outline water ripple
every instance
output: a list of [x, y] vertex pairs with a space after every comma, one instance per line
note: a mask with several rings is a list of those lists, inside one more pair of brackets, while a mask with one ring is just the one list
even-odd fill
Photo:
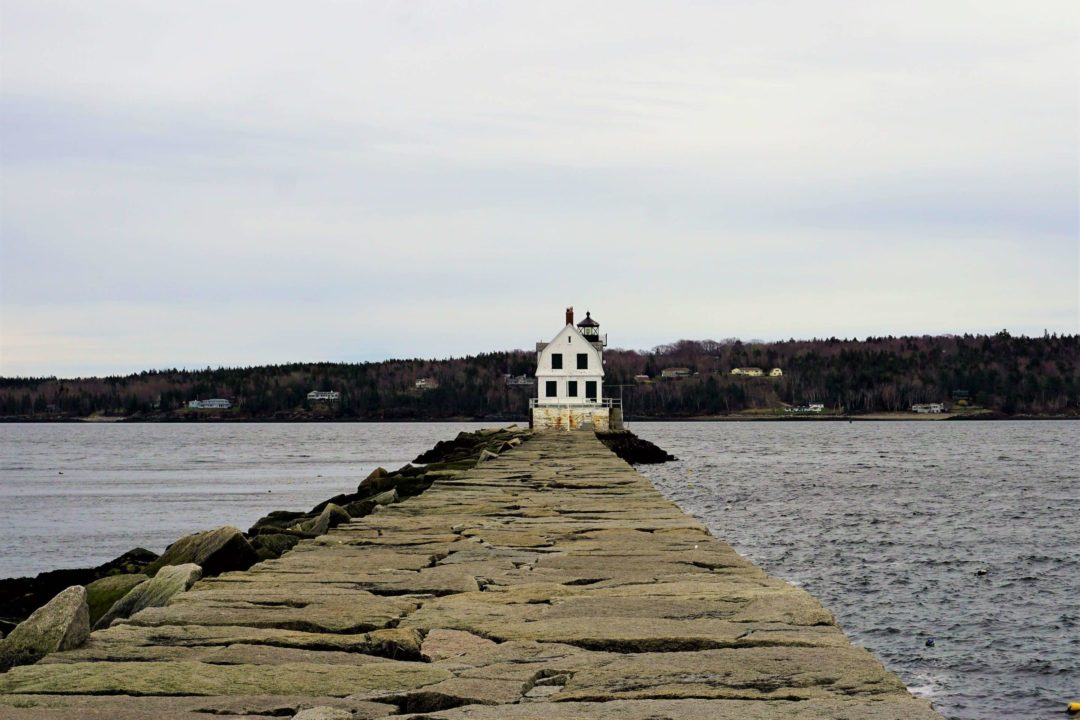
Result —
[[851, 639], [872, 649], [917, 694], [928, 697], [945, 716], [957, 720], [992, 717], [1041, 718], [1062, 713], [1067, 702], [1076, 700], [1080, 670], [1080, 593], [1075, 592], [1080, 556], [1080, 525], [1074, 519], [1080, 500], [1080, 422], [942, 423], [638, 423], [633, 430], [680, 457], [680, 462], [642, 468], [661, 491], [770, 573], [809, 590], [834, 612]]

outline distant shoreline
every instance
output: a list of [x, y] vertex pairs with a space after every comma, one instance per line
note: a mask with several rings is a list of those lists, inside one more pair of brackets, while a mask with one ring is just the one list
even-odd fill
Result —
[[[210, 424], [252, 424], [263, 423], [286, 424], [332, 423], [434, 423], [438, 422], [479, 423], [504, 422], [528, 423], [528, 416], [507, 416], [399, 418], [290, 417], [286, 418], [232, 417], [217, 415], [202, 417], [132, 417], [118, 416], [76, 417], [44, 417], [16, 416], [0, 417], [0, 423], [17, 424]], [[876, 412], [863, 414], [841, 415], [808, 415], [748, 414], [654, 417], [627, 417], [627, 422], [862, 422], [870, 421], [887, 422], [1003, 421], [1008, 420], [1080, 420], [1080, 414], [1034, 415], [1007, 415], [999, 412], [922, 414], [907, 412]]]

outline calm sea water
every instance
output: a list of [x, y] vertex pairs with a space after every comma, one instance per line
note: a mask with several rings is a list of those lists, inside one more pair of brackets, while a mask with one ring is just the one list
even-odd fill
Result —
[[[1080, 522], [1080, 422], [913, 423], [821, 423], [637, 423], [633, 430], [679, 456], [679, 462], [643, 468], [659, 489], [772, 574], [805, 587], [835, 613], [850, 637], [873, 651], [917, 693], [927, 695], [948, 718], [1040, 718], [1062, 714], [1066, 702], [1080, 699]], [[139, 545], [158, 552], [183, 534], [228, 523], [244, 529], [271, 509], [305, 510], [331, 495], [349, 491], [376, 466], [397, 468], [437, 442], [478, 424], [400, 424], [0, 425], [0, 577], [35, 574], [49, 568], [94, 566]]]
[[271, 510], [306, 510], [334, 495], [352, 491], [377, 466], [396, 469], [439, 441], [482, 425], [455, 423], [368, 424], [357, 423], [311, 424], [214, 424], [0, 424], [0, 501], [4, 522], [0, 526], [0, 577], [24, 576], [62, 567], [95, 567], [137, 546], [158, 552], [184, 534], [230, 524], [244, 530]]
[[1080, 697], [1080, 423], [1047, 421], [974, 423], [927, 422], [787, 423], [637, 423], [633, 431], [679, 456], [679, 462], [642, 469], [662, 492], [771, 574], [805, 587], [834, 613], [852, 640], [872, 650], [918, 694], [929, 697], [947, 718], [1044, 718], [1063, 715], [1067, 703]]

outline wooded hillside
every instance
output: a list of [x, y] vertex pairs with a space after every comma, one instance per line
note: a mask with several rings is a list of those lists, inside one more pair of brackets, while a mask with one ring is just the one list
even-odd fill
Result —
[[[667, 418], [704, 416], [817, 402], [852, 413], [902, 411], [916, 403], [965, 401], [1004, 414], [1076, 414], [1080, 391], [1080, 335], [1018, 337], [1002, 332], [995, 335], [885, 337], [862, 340], [824, 339], [755, 343], [684, 340], [645, 352], [613, 349], [605, 351], [605, 396], [623, 397], [630, 418]], [[101, 414], [176, 419], [226, 418], [243, 419], [282, 419], [314, 417], [357, 419], [525, 418], [534, 387], [507, 385], [505, 375], [534, 375], [535, 353], [511, 351], [436, 361], [416, 359], [354, 364], [318, 363], [196, 370], [155, 370], [127, 376], [73, 379], [39, 378], [0, 378], [0, 416], [45, 419]], [[227, 411], [189, 411], [184, 407], [189, 399], [229, 398], [236, 407]], [[731, 376], [732, 367], [782, 368], [782, 378]], [[335, 390], [342, 394], [339, 402], [309, 404], [305, 396], [311, 390]], [[660, 380], [663, 368], [688, 367], [691, 377]], [[433, 378], [438, 386], [427, 390], [415, 386], [420, 378]], [[650, 383], [634, 382], [635, 375], [651, 375]]]

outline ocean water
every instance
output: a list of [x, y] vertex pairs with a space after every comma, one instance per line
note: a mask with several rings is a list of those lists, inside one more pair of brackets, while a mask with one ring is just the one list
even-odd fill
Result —
[[84, 424], [0, 424], [0, 504], [5, 522], [0, 525], [0, 577], [25, 576], [63, 567], [94, 567], [138, 546], [157, 552], [185, 534], [228, 524], [247, 530], [257, 519], [274, 510], [306, 511], [331, 496], [352, 491], [377, 466], [395, 470], [438, 442], [483, 425], [472, 423], [417, 423], [401, 424], [330, 423]]
[[[662, 492], [771, 574], [804, 587], [831, 609], [852, 640], [872, 650], [918, 694], [926, 696], [948, 718], [1043, 718], [1063, 714], [1066, 702], [1080, 700], [1080, 500], [1080, 423], [1052, 422], [976, 422], [635, 423], [633, 430], [679, 456], [678, 462], [640, 468]], [[475, 423], [349, 424], [0, 424], [0, 577], [31, 575], [54, 568], [95, 566], [139, 545], [158, 552], [183, 534], [227, 524], [244, 529], [272, 509], [306, 510], [335, 493], [350, 492], [376, 465], [395, 469], [438, 441], [481, 426]]]
[[928, 697], [947, 718], [1044, 718], [1063, 715], [1067, 703], [1080, 698], [1080, 423], [1067, 421], [1007, 422], [636, 423], [632, 430], [678, 456], [679, 462], [641, 468], [659, 490], [772, 575], [804, 587], [834, 613], [850, 638], [871, 650], [917, 694]]

